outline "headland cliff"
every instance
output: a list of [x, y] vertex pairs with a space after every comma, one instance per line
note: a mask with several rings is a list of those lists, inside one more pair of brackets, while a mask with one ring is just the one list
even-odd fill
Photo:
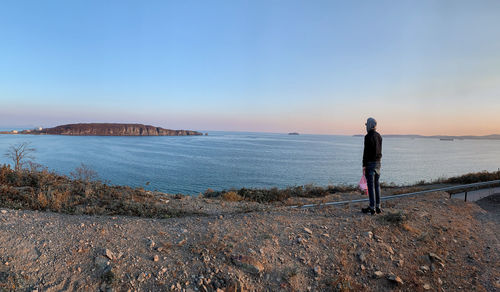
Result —
[[72, 124], [62, 125], [51, 128], [28, 130], [21, 131], [15, 133], [22, 134], [55, 135], [84, 136], [180, 136], [203, 135], [200, 132], [188, 130], [178, 130], [166, 129], [149, 125], [137, 124], [107, 123], [80, 123], [78, 124]]

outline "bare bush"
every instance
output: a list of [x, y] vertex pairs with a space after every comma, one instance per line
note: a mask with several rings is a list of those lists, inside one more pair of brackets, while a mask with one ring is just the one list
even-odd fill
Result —
[[74, 172], [70, 172], [70, 175], [73, 179], [81, 181], [86, 182], [94, 181], [98, 179], [98, 173], [87, 165], [83, 163], [81, 163], [81, 165], [75, 168]]
[[35, 172], [48, 171], [48, 168], [41, 164], [37, 163], [33, 161], [27, 161], [26, 166], [27, 164], [27, 169], [31, 172]]
[[31, 142], [20, 142], [22, 143], [15, 144], [10, 146], [4, 156], [8, 158], [13, 161], [14, 165], [14, 170], [19, 171], [30, 161], [34, 158], [33, 154], [36, 150], [31, 147]]

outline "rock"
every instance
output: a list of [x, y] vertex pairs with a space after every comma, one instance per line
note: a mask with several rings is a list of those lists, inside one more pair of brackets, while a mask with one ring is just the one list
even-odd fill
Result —
[[95, 258], [94, 262], [98, 269], [103, 270], [107, 269], [108, 265], [109, 267], [109, 262], [108, 258], [107, 258], [103, 256], [99, 256]]
[[444, 263], [444, 260], [435, 254], [433, 253], [429, 253], [428, 256], [432, 263], [433, 262]]
[[303, 230], [307, 233], [311, 235], [314, 233], [308, 228], [304, 227]]
[[143, 282], [146, 278], [146, 275], [143, 271], [142, 274], [141, 272], [137, 278], [138, 283], [139, 282]]
[[245, 271], [252, 274], [260, 274], [264, 269], [263, 265], [257, 260], [255, 258], [248, 256], [240, 255], [236, 255], [238, 256], [232, 256], [231, 261], [237, 266], [241, 268]]
[[367, 262], [366, 261], [366, 257], [364, 253], [363, 252], [359, 252], [358, 255], [358, 259], [363, 263]]
[[437, 280], [439, 285], [442, 285], [443, 283], [443, 282], [439, 277]]
[[324, 233], [324, 234], [321, 235], [328, 238], [330, 237], [328, 233]]
[[430, 290], [431, 288], [431, 286], [430, 285], [426, 283], [426, 284], [423, 285], [423, 289], [426, 290]]
[[158, 262], [159, 258], [158, 255], [154, 255], [153, 257], [153, 261], [156, 262]]
[[0, 211], [2, 214], [6, 214], [7, 212], [7, 210], [2, 210]]
[[315, 266], [313, 270], [315, 275], [317, 276], [321, 275], [322, 271], [320, 266]]
[[374, 274], [374, 278], [382, 278], [384, 275], [384, 273], [380, 271], [375, 271]]
[[374, 234], [370, 231], [368, 231], [367, 233], [366, 231], [366, 236], [370, 239], [372, 239], [373, 235]]
[[149, 248], [152, 249], [153, 249], [156, 244], [155, 243], [153, 240], [148, 238], [147, 240], [148, 244], [147, 242]]
[[390, 281], [397, 284], [401, 285], [405, 284], [404, 283], [400, 277], [393, 274], [388, 274], [386, 278]]
[[361, 265], [360, 268], [363, 272], [366, 268], [364, 265]]
[[297, 241], [299, 244], [303, 243], [307, 243], [307, 240], [303, 238], [299, 237], [298, 236]]
[[394, 255], [394, 252], [391, 246], [387, 245], [389, 244], [382, 243], [382, 244], [386, 249], [389, 254]]
[[105, 249], [105, 254], [108, 259], [113, 260], [115, 259], [115, 257], [113, 253], [113, 252], [108, 249]]

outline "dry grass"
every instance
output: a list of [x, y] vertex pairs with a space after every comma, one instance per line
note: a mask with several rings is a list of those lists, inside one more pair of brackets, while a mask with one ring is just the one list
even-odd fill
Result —
[[178, 217], [193, 214], [181, 210], [168, 208], [168, 205], [162, 204], [155, 195], [149, 192], [124, 186], [110, 186], [98, 181], [87, 182], [80, 180], [72, 180], [65, 176], [58, 175], [47, 170], [39, 171], [32, 171], [24, 170], [18, 171], [12, 170], [9, 166], [5, 165], [0, 168], [0, 207], [4, 207], [16, 209], [47, 210], [63, 213], [72, 214], [105, 215], [123, 215], [158, 218]]

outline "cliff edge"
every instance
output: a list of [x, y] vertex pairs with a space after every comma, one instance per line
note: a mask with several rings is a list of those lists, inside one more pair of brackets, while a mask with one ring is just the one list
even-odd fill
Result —
[[202, 135], [200, 132], [187, 130], [176, 130], [166, 129], [149, 125], [137, 124], [105, 123], [81, 123], [79, 124], [70, 124], [57, 126], [52, 128], [48, 128], [39, 130], [26, 130], [19, 133], [22, 134], [37, 134], [60, 135], [83, 136], [179, 136]]

